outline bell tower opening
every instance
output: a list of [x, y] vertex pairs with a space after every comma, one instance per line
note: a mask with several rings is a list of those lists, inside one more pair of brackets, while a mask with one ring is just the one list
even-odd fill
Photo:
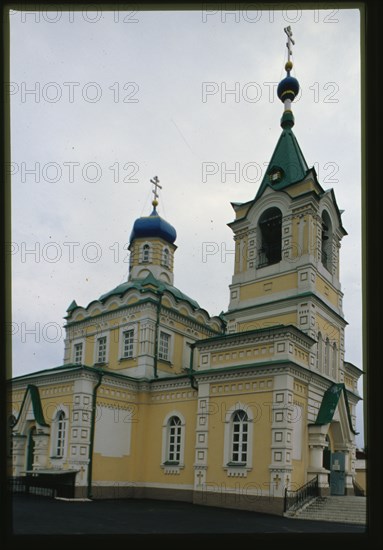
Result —
[[282, 212], [276, 207], [272, 207], [263, 212], [259, 220], [259, 225], [261, 240], [261, 245], [258, 260], [258, 267], [263, 267], [281, 262], [282, 242]]
[[323, 211], [322, 216], [322, 241], [321, 260], [323, 265], [327, 270], [327, 271], [331, 272], [332, 256], [332, 225], [331, 220], [327, 211]]

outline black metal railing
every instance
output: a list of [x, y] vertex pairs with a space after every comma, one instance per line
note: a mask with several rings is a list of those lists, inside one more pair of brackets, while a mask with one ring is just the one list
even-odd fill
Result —
[[52, 483], [52, 481], [31, 476], [21, 476], [17, 477], [11, 477], [7, 479], [9, 492], [16, 494], [23, 494], [44, 497], [48, 497], [52, 498], [56, 497], [69, 498], [73, 498], [74, 494], [74, 486], [71, 484]]
[[284, 498], [284, 512], [294, 509], [295, 510], [299, 509], [304, 503], [313, 498], [319, 496], [318, 476], [317, 476], [311, 480], [296, 491], [291, 491], [286, 488]]

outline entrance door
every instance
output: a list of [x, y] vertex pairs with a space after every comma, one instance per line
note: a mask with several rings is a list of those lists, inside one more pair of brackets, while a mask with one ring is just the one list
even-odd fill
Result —
[[34, 436], [36, 433], [36, 428], [32, 427], [29, 432], [28, 439], [27, 451], [26, 470], [29, 471], [33, 469], [34, 455], [34, 451], [35, 445]]
[[331, 454], [331, 461], [330, 484], [330, 491], [331, 495], [338, 495], [343, 496], [345, 493], [345, 454], [342, 452], [335, 452]]

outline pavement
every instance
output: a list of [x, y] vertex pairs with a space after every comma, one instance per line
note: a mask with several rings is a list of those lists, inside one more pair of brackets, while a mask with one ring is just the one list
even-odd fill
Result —
[[277, 533], [281, 534], [304, 533], [330, 534], [341, 533], [357, 537], [366, 533], [366, 527], [358, 525], [296, 519], [254, 512], [196, 505], [190, 503], [169, 501], [129, 499], [84, 501], [67, 501], [24, 495], [14, 495], [12, 501], [12, 511], [13, 537], [17, 539], [19, 535], [161, 535], [202, 535], [251, 534], [260, 533], [264, 534]]

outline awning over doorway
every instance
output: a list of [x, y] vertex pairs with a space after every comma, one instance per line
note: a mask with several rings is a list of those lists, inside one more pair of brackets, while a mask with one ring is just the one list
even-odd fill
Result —
[[328, 388], [324, 394], [320, 408], [314, 425], [322, 425], [329, 424], [332, 420], [342, 392], [343, 392], [346, 408], [348, 421], [351, 432], [355, 435], [359, 433], [355, 431], [352, 424], [350, 410], [348, 401], [347, 394], [344, 383], [335, 383], [329, 388]]

